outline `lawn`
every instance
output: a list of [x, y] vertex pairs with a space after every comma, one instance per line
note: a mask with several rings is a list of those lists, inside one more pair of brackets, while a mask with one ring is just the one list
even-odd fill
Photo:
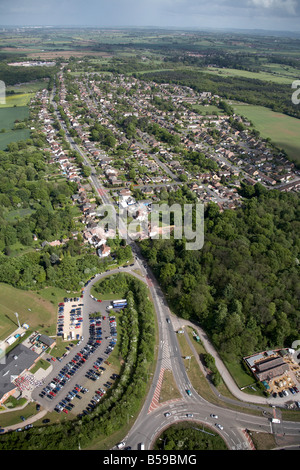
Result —
[[55, 332], [57, 309], [56, 304], [53, 305], [49, 300], [46, 300], [40, 295], [31, 291], [25, 291], [15, 288], [4, 283], [0, 283], [1, 296], [0, 299], [0, 338], [4, 339], [11, 334], [18, 326], [15, 312], [18, 312], [20, 324], [27, 323], [33, 329], [37, 329], [41, 332], [47, 334], [55, 334]]
[[45, 359], [40, 359], [30, 371], [33, 375], [34, 374], [41, 368], [45, 370], [46, 370], [50, 367], [50, 363], [44, 360]]
[[205, 105], [207, 106], [201, 105], [194, 105], [193, 108], [196, 112], [202, 115], [208, 115], [215, 114], [220, 115], [224, 114], [223, 110], [214, 105]]
[[[20, 423], [21, 428], [23, 424], [22, 421], [20, 417], [23, 416], [27, 419], [37, 414], [36, 408], [36, 404], [34, 403], [28, 403], [28, 404], [25, 408], [13, 411], [11, 411], [8, 413], [2, 413], [0, 419], [0, 426], [2, 427], [6, 427]], [[22, 404], [20, 401], [19, 406]]]
[[271, 111], [271, 110], [265, 107], [250, 105], [233, 105], [234, 109], [237, 114], [244, 116], [252, 122], [255, 127], [260, 133], [263, 138], [270, 138], [273, 144], [274, 144], [279, 148], [285, 150], [290, 159], [294, 161], [300, 162], [300, 120], [281, 113]]

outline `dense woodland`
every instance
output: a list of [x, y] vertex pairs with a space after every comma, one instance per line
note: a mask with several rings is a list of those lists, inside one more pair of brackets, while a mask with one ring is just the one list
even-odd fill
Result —
[[[179, 316], [196, 321], [206, 330], [223, 357], [231, 361], [239, 361], [241, 357], [266, 348], [289, 346], [298, 338], [300, 323], [299, 301], [300, 295], [299, 270], [299, 250], [300, 208], [298, 195], [265, 190], [260, 184], [254, 187], [244, 186], [242, 190], [245, 198], [243, 206], [235, 211], [227, 210], [221, 213], [215, 203], [206, 207], [204, 247], [198, 251], [185, 250], [185, 240], [146, 240], [140, 243], [142, 250], [165, 292], [171, 307]], [[170, 203], [181, 201], [182, 195], [177, 200], [173, 195]]]
[[[0, 75], [1, 79], [5, 84], [7, 86], [14, 85], [18, 83], [24, 83], [29, 82], [33, 80], [39, 80], [43, 78], [50, 78], [52, 84], [54, 74], [57, 70], [56, 67], [39, 66], [35, 67], [9, 66], [4, 62], [0, 62]], [[17, 56], [15, 57], [19, 60], [21, 57]], [[23, 57], [23, 60], [27, 60], [27, 59]], [[0, 58], [1, 61], [1, 55]]]
[[173, 450], [188, 451], [203, 451], [208, 450], [212, 451], [221, 450], [227, 450], [227, 446], [220, 436], [210, 428], [205, 428], [199, 429], [199, 423], [195, 422], [190, 423], [183, 423], [171, 426], [166, 429], [157, 440], [155, 444], [154, 450], [159, 451], [169, 451]]

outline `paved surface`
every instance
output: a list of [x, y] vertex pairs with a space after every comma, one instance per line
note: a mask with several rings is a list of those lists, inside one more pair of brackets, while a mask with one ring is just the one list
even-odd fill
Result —
[[[175, 317], [171, 317], [170, 312], [161, 290], [149, 268], [147, 268], [139, 250], [133, 242], [128, 241], [137, 257], [136, 264], [144, 276], [142, 277], [131, 271], [131, 273], [147, 283], [154, 303], [159, 329], [159, 338], [157, 366], [151, 383], [150, 390], [140, 414], [125, 439], [132, 449], [137, 449], [140, 442], [144, 442], [146, 450], [151, 448], [155, 439], [164, 428], [173, 422], [187, 419], [186, 414], [192, 413], [195, 421], [211, 427], [215, 431], [220, 433], [227, 443], [229, 448], [235, 450], [252, 449], [245, 428], [278, 434], [288, 434], [293, 437], [298, 436], [300, 427], [298, 423], [281, 423], [277, 425], [272, 425], [270, 415], [262, 408], [262, 416], [249, 415], [210, 404], [197, 394], [189, 381], [180, 352], [175, 331], [180, 327], [190, 324]], [[203, 331], [196, 329], [209, 353], [215, 357], [217, 366], [223, 379], [234, 396], [241, 400], [252, 401], [252, 406], [268, 405], [267, 401], [243, 393], [237, 388], [230, 375]], [[164, 369], [171, 369], [182, 398], [178, 400], [174, 400], [158, 407], [157, 398]], [[89, 288], [84, 291], [84, 299], [83, 318], [87, 317], [89, 312], [96, 308], [103, 312], [104, 303], [98, 305], [89, 297]], [[104, 189], [96, 177], [92, 176], [89, 179], [102, 198], [104, 203], [111, 204], [110, 196]], [[217, 414], [224, 428], [220, 430], [215, 427], [216, 421], [210, 416], [212, 413]], [[76, 374], [70, 382], [70, 387], [64, 389], [64, 395], [80, 379]], [[84, 322], [83, 327], [84, 344], [88, 337], [88, 322]], [[84, 157], [85, 163], [91, 166], [89, 161], [79, 147], [72, 145]], [[55, 365], [49, 376], [49, 380], [58, 373]], [[170, 419], [163, 416], [165, 411], [171, 412]], [[192, 395], [188, 397], [186, 389], [191, 389]], [[166, 322], [167, 315], [172, 320], [170, 324]], [[79, 370], [84, 373], [85, 366]], [[86, 364], [86, 368], [90, 368], [90, 364]], [[65, 362], [70, 361], [66, 357]], [[60, 363], [60, 368], [64, 365]]]

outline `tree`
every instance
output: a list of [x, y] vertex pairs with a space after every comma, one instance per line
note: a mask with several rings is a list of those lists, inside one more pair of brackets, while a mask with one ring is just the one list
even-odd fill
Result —
[[91, 176], [91, 173], [92, 171], [90, 167], [86, 165], [83, 165], [82, 168], [82, 175], [87, 178], [87, 177]]

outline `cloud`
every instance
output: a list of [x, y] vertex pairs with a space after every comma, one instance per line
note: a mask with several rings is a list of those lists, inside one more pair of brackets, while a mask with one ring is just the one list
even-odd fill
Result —
[[297, 0], [250, 0], [250, 4], [254, 5], [253, 6], [275, 11], [281, 11], [285, 12], [290, 15], [295, 15], [297, 10], [297, 7], [299, 4]]
[[87, 0], [29, 0], [0, 0], [0, 25], [88, 25], [101, 27], [130, 26], [175, 26], [179, 28], [204, 28], [208, 27], [219, 28], [254, 28], [286, 30], [300, 30], [300, 0], [238, 0], [213, 0], [209, 2], [205, 0]]

